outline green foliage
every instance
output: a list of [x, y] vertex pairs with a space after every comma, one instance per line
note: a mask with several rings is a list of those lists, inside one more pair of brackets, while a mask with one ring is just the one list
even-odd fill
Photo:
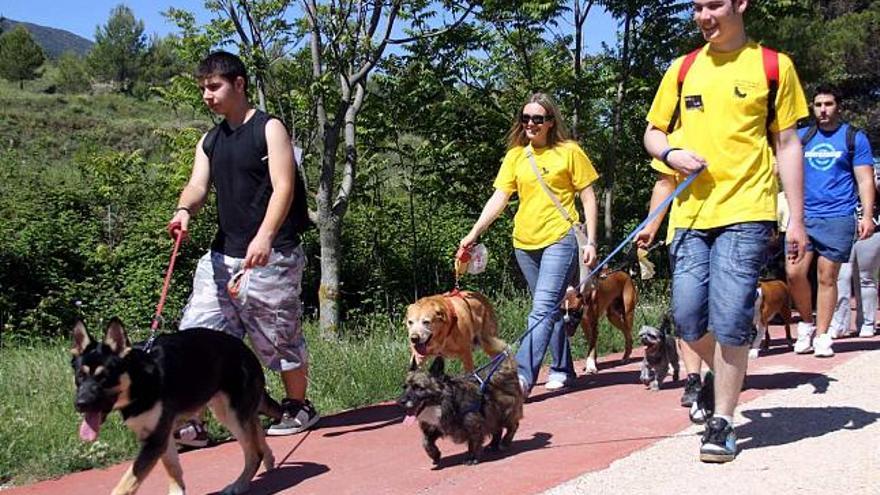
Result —
[[20, 88], [23, 88], [23, 81], [36, 79], [39, 75], [38, 70], [46, 60], [42, 50], [34, 41], [25, 27], [18, 26], [8, 32], [4, 32], [0, 39], [0, 77], [15, 82], [19, 82]]
[[111, 10], [109, 19], [105, 25], [96, 28], [95, 37], [95, 43], [88, 57], [89, 64], [98, 78], [116, 83], [122, 92], [130, 92], [135, 80], [139, 75], [143, 66], [147, 43], [143, 21], [135, 19], [132, 10], [123, 4], [119, 4]]
[[55, 79], [55, 83], [60, 91], [66, 93], [82, 93], [87, 92], [90, 88], [90, 77], [87, 64], [83, 58], [71, 52], [65, 52], [58, 60], [56, 64], [57, 68]]
[[[155, 304], [171, 245], [164, 230], [176, 197], [187, 178], [195, 144], [202, 132], [188, 126], [206, 127], [206, 122], [182, 122], [175, 126], [154, 119], [163, 113], [156, 106], [115, 95], [84, 97], [33, 95], [3, 89], [0, 93], [0, 173], [0, 282], [4, 297], [0, 301], [0, 312], [8, 333], [15, 338], [43, 338], [65, 331], [76, 314], [106, 317], [117, 313], [138, 328], [145, 328]], [[197, 226], [179, 265], [179, 281], [175, 286], [167, 311], [176, 316], [188, 292], [188, 273], [213, 232], [209, 224], [203, 229]]]

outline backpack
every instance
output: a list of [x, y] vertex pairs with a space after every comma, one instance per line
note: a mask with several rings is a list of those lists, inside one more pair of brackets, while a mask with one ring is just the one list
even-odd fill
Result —
[[[295, 177], [294, 196], [288, 215], [292, 217], [293, 226], [297, 233], [303, 233], [316, 225], [309, 219], [305, 185], [302, 169], [294, 162]], [[257, 149], [258, 157], [262, 159], [268, 156], [268, 147], [265, 136], [265, 127], [269, 120], [276, 119], [284, 123], [276, 117], [258, 111], [252, 118], [259, 118], [251, 128], [253, 133], [254, 142], [257, 143]], [[202, 148], [210, 161], [212, 156], [217, 135], [220, 131], [221, 122], [213, 127], [204, 137]], [[261, 185], [255, 197], [260, 197], [272, 185], [267, 175], [267, 181]]]
[[[767, 104], [767, 115], [766, 124], [768, 140], [770, 126], [776, 116], [775, 100], [778, 92], [779, 80], [779, 61], [778, 52], [767, 47], [761, 46], [764, 71], [767, 81], [769, 90]], [[678, 90], [677, 95], [677, 103], [673, 114], [666, 131], [670, 135], [679, 123], [680, 114], [682, 89], [686, 77], [691, 67], [702, 49], [702, 46], [687, 54], [684, 59], [679, 69], [677, 86]]]
[[[855, 142], [857, 134], [860, 132], [860, 129], [851, 125], [847, 126], [845, 142], [847, 150], [847, 155], [851, 165], [854, 159], [855, 151]], [[809, 128], [808, 130], [801, 139], [801, 144], [806, 145], [814, 138], [818, 131], [818, 125], [814, 122]]]

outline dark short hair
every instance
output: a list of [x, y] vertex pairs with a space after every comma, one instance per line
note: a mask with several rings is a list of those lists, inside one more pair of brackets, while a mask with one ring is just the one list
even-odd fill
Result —
[[830, 95], [834, 97], [835, 103], [839, 106], [841, 103], [841, 99], [839, 90], [834, 85], [823, 83], [818, 85], [814, 93], [813, 98], [814, 102], [817, 95]]
[[198, 66], [195, 75], [198, 81], [213, 76], [219, 76], [233, 83], [239, 77], [243, 78], [246, 91], [248, 86], [248, 79], [247, 70], [241, 59], [236, 55], [223, 51], [217, 51], [210, 54], [201, 61]]

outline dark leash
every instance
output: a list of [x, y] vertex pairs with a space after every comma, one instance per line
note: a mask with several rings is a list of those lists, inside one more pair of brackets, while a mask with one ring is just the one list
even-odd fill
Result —
[[150, 328], [151, 334], [144, 346], [144, 351], [149, 352], [157, 336], [157, 331], [160, 327], [163, 321], [162, 313], [166, 300], [176, 260], [182, 240], [184, 235], [181, 229], [177, 229], [177, 233], [169, 263], [165, 275], [159, 301], [154, 315], [152, 319]]
[[[608, 272], [624, 271], [639, 261], [639, 257], [637, 253], [633, 254], [633, 248], [634, 244], [630, 244], [624, 252], [623, 255], [623, 260], [619, 263], [609, 268]], [[653, 244], [644, 249], [646, 256], [657, 248], [666, 244], [664, 240], [658, 240]]]

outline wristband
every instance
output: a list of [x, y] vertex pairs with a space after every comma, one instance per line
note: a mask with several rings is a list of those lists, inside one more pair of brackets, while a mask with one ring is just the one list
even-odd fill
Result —
[[179, 206], [181, 207], [177, 207], [174, 211], [174, 213], [176, 213], [180, 211], [185, 211], [191, 216], [192, 216], [192, 212], [191, 212], [190, 208], [183, 206]]
[[669, 147], [664, 150], [660, 155], [660, 159], [665, 165], [669, 166], [668, 160], [668, 156], [671, 152], [681, 150], [681, 148], [673, 147]]

